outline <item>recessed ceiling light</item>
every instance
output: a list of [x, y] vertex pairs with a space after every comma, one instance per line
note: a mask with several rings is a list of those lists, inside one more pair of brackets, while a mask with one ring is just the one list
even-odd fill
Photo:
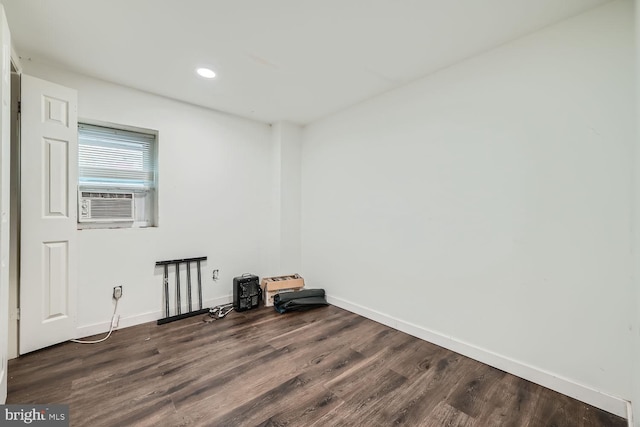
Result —
[[216, 75], [214, 71], [208, 68], [200, 68], [196, 69], [196, 71], [199, 75], [205, 78], [211, 79], [215, 77]]

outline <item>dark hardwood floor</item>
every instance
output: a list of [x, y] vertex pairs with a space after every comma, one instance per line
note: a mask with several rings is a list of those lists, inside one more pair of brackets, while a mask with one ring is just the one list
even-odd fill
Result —
[[227, 318], [207, 323], [200, 316], [160, 326], [150, 323], [117, 331], [103, 344], [84, 345], [68, 342], [23, 356], [9, 362], [8, 403], [69, 403], [71, 426], [367, 426], [557, 426], [626, 426], [626, 420], [442, 348], [338, 308], [330, 306], [308, 312], [279, 315], [269, 308], [230, 314]]

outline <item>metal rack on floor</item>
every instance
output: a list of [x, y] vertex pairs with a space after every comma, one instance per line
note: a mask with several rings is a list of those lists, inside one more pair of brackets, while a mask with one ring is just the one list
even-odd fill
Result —
[[[158, 326], [159, 325], [201, 314], [207, 313], [209, 309], [203, 307], [201, 276], [201, 262], [207, 260], [206, 256], [200, 257], [161, 261], [156, 262], [155, 266], [163, 266], [164, 270], [163, 278], [165, 313], [165, 317], [157, 321]], [[180, 274], [180, 264], [186, 264], [186, 274], [187, 282], [186, 286], [187, 294], [187, 311], [182, 314], [182, 308]], [[175, 290], [174, 294], [175, 314], [171, 315], [170, 305], [171, 296], [169, 284], [169, 265], [175, 265]], [[197, 273], [197, 287], [198, 307], [194, 311], [191, 281], [191, 264], [195, 262]]]

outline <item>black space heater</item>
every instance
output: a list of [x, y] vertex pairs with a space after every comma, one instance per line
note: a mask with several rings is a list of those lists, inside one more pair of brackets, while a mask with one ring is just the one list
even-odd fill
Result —
[[247, 274], [233, 278], [233, 297], [234, 309], [237, 311], [243, 311], [258, 307], [261, 297], [261, 290], [258, 276]]

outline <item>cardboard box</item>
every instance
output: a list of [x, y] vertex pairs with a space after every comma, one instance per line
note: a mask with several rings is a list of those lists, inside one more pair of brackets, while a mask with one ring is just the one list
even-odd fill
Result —
[[263, 278], [261, 284], [265, 306], [273, 306], [273, 299], [276, 294], [283, 292], [290, 292], [299, 290], [304, 287], [304, 280], [299, 274], [295, 274], [291, 275], [279, 276]]

